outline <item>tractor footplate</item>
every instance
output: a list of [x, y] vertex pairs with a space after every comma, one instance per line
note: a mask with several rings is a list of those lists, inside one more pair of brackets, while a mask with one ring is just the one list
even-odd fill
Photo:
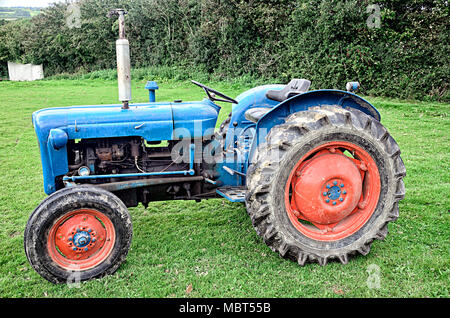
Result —
[[232, 202], [243, 202], [245, 201], [245, 197], [246, 191], [245, 186], [237, 186], [235, 187], [222, 187], [217, 189], [216, 192], [220, 195]]

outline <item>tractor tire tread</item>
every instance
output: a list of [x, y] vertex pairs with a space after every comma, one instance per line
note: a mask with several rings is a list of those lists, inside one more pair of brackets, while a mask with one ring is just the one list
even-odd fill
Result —
[[46, 227], [48, 223], [62, 216], [65, 211], [72, 209], [85, 208], [91, 205], [95, 208], [99, 208], [107, 206], [113, 214], [120, 234], [119, 243], [116, 244], [110, 257], [93, 269], [80, 272], [80, 281], [102, 277], [106, 275], [114, 273], [125, 260], [131, 244], [132, 236], [132, 224], [130, 215], [124, 203], [112, 193], [100, 188], [90, 185], [80, 185], [82, 186], [70, 187], [61, 189], [47, 197], [37, 206], [30, 216], [24, 231], [24, 247], [27, 258], [33, 269], [44, 278], [55, 284], [67, 282], [71, 277], [71, 273], [60, 268], [47, 257], [43, 256], [45, 252], [45, 234], [48, 230]]
[[[335, 258], [343, 264], [347, 264], [350, 257], [358, 253], [363, 255], [367, 255], [374, 240], [384, 240], [388, 232], [388, 223], [397, 219], [399, 214], [399, 201], [405, 197], [405, 187], [402, 179], [406, 174], [406, 169], [400, 155], [400, 148], [384, 126], [375, 119], [358, 110], [336, 106], [317, 106], [301, 112], [294, 113], [287, 117], [284, 123], [272, 128], [268, 134], [265, 142], [260, 144], [257, 148], [247, 174], [246, 187], [247, 185], [246, 202], [247, 211], [257, 233], [272, 250], [278, 252], [281, 257], [290, 259], [302, 266], [309, 262], [316, 262], [323, 266]], [[329, 250], [323, 250], [307, 248], [305, 244], [299, 244], [285, 231], [285, 227], [277, 222], [274, 216], [274, 209], [272, 189], [274, 185], [274, 177], [277, 172], [277, 166], [295, 142], [328, 129], [334, 129], [344, 127], [370, 139], [381, 145], [393, 173], [387, 186], [395, 189], [386, 202], [387, 208], [376, 228], [371, 229], [353, 244], [339, 249]]]

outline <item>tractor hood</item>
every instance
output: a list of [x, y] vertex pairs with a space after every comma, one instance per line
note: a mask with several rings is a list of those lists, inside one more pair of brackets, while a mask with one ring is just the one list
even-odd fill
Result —
[[207, 99], [202, 100], [204, 101], [175, 103], [152, 103], [132, 104], [129, 109], [122, 109], [120, 105], [100, 105], [61, 107], [43, 109], [33, 113], [33, 123], [39, 141], [48, 138], [50, 130], [57, 128], [65, 131], [69, 139], [100, 138], [109, 137], [140, 136], [148, 141], [167, 140], [177, 139], [174, 135], [174, 129], [178, 129], [190, 134], [192, 138], [208, 137], [203, 134], [214, 129], [220, 107]]
[[100, 105], [61, 107], [43, 109], [33, 113], [32, 117], [33, 123], [38, 139], [41, 155], [44, 177], [44, 189], [47, 194], [55, 192], [55, 177], [68, 173], [67, 152], [66, 144], [69, 140], [95, 138], [127, 137], [134, 136], [141, 137], [148, 141], [175, 140], [182, 137], [199, 138], [210, 138], [214, 133], [217, 118], [220, 108], [208, 99], [195, 102], [151, 103], [133, 104], [127, 109], [122, 109], [122, 105]]

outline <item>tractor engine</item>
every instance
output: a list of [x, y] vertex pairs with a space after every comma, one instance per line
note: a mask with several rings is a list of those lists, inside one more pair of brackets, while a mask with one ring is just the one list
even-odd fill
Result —
[[[186, 176], [182, 174], [164, 174], [176, 171], [187, 171], [190, 167], [189, 156], [186, 152], [186, 148], [189, 149], [190, 142], [180, 141], [174, 141], [148, 142], [140, 137], [123, 137], [117, 138], [70, 140], [68, 144], [68, 154], [69, 172], [66, 176], [82, 176], [87, 178], [81, 181], [85, 184], [94, 184], [109, 190], [119, 196], [127, 206], [136, 206], [140, 201], [147, 207], [149, 201], [176, 199], [192, 199], [199, 200], [210, 192], [214, 196], [214, 188], [208, 189], [208, 185], [203, 182], [204, 178], [212, 177], [209, 172], [213, 170], [209, 164], [193, 163], [194, 176]], [[138, 177], [134, 176], [117, 178], [111, 177], [89, 179], [89, 175], [112, 175], [135, 174], [137, 173], [149, 174], [154, 173], [155, 175]], [[141, 182], [145, 182], [149, 186], [142, 186]]]

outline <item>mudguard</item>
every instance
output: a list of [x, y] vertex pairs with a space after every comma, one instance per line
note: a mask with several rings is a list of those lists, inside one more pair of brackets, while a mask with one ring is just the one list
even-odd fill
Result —
[[256, 148], [260, 142], [264, 142], [266, 136], [272, 127], [284, 123], [285, 120], [290, 114], [309, 109], [311, 107], [319, 106], [336, 105], [346, 108], [352, 108], [357, 109], [369, 115], [378, 121], [382, 120], [380, 114], [376, 108], [366, 100], [355, 94], [346, 91], [327, 89], [319, 90], [310, 91], [306, 93], [294, 96], [280, 103], [262, 117], [257, 123], [255, 128], [256, 134], [254, 137], [246, 166], [251, 162], [252, 156]]

